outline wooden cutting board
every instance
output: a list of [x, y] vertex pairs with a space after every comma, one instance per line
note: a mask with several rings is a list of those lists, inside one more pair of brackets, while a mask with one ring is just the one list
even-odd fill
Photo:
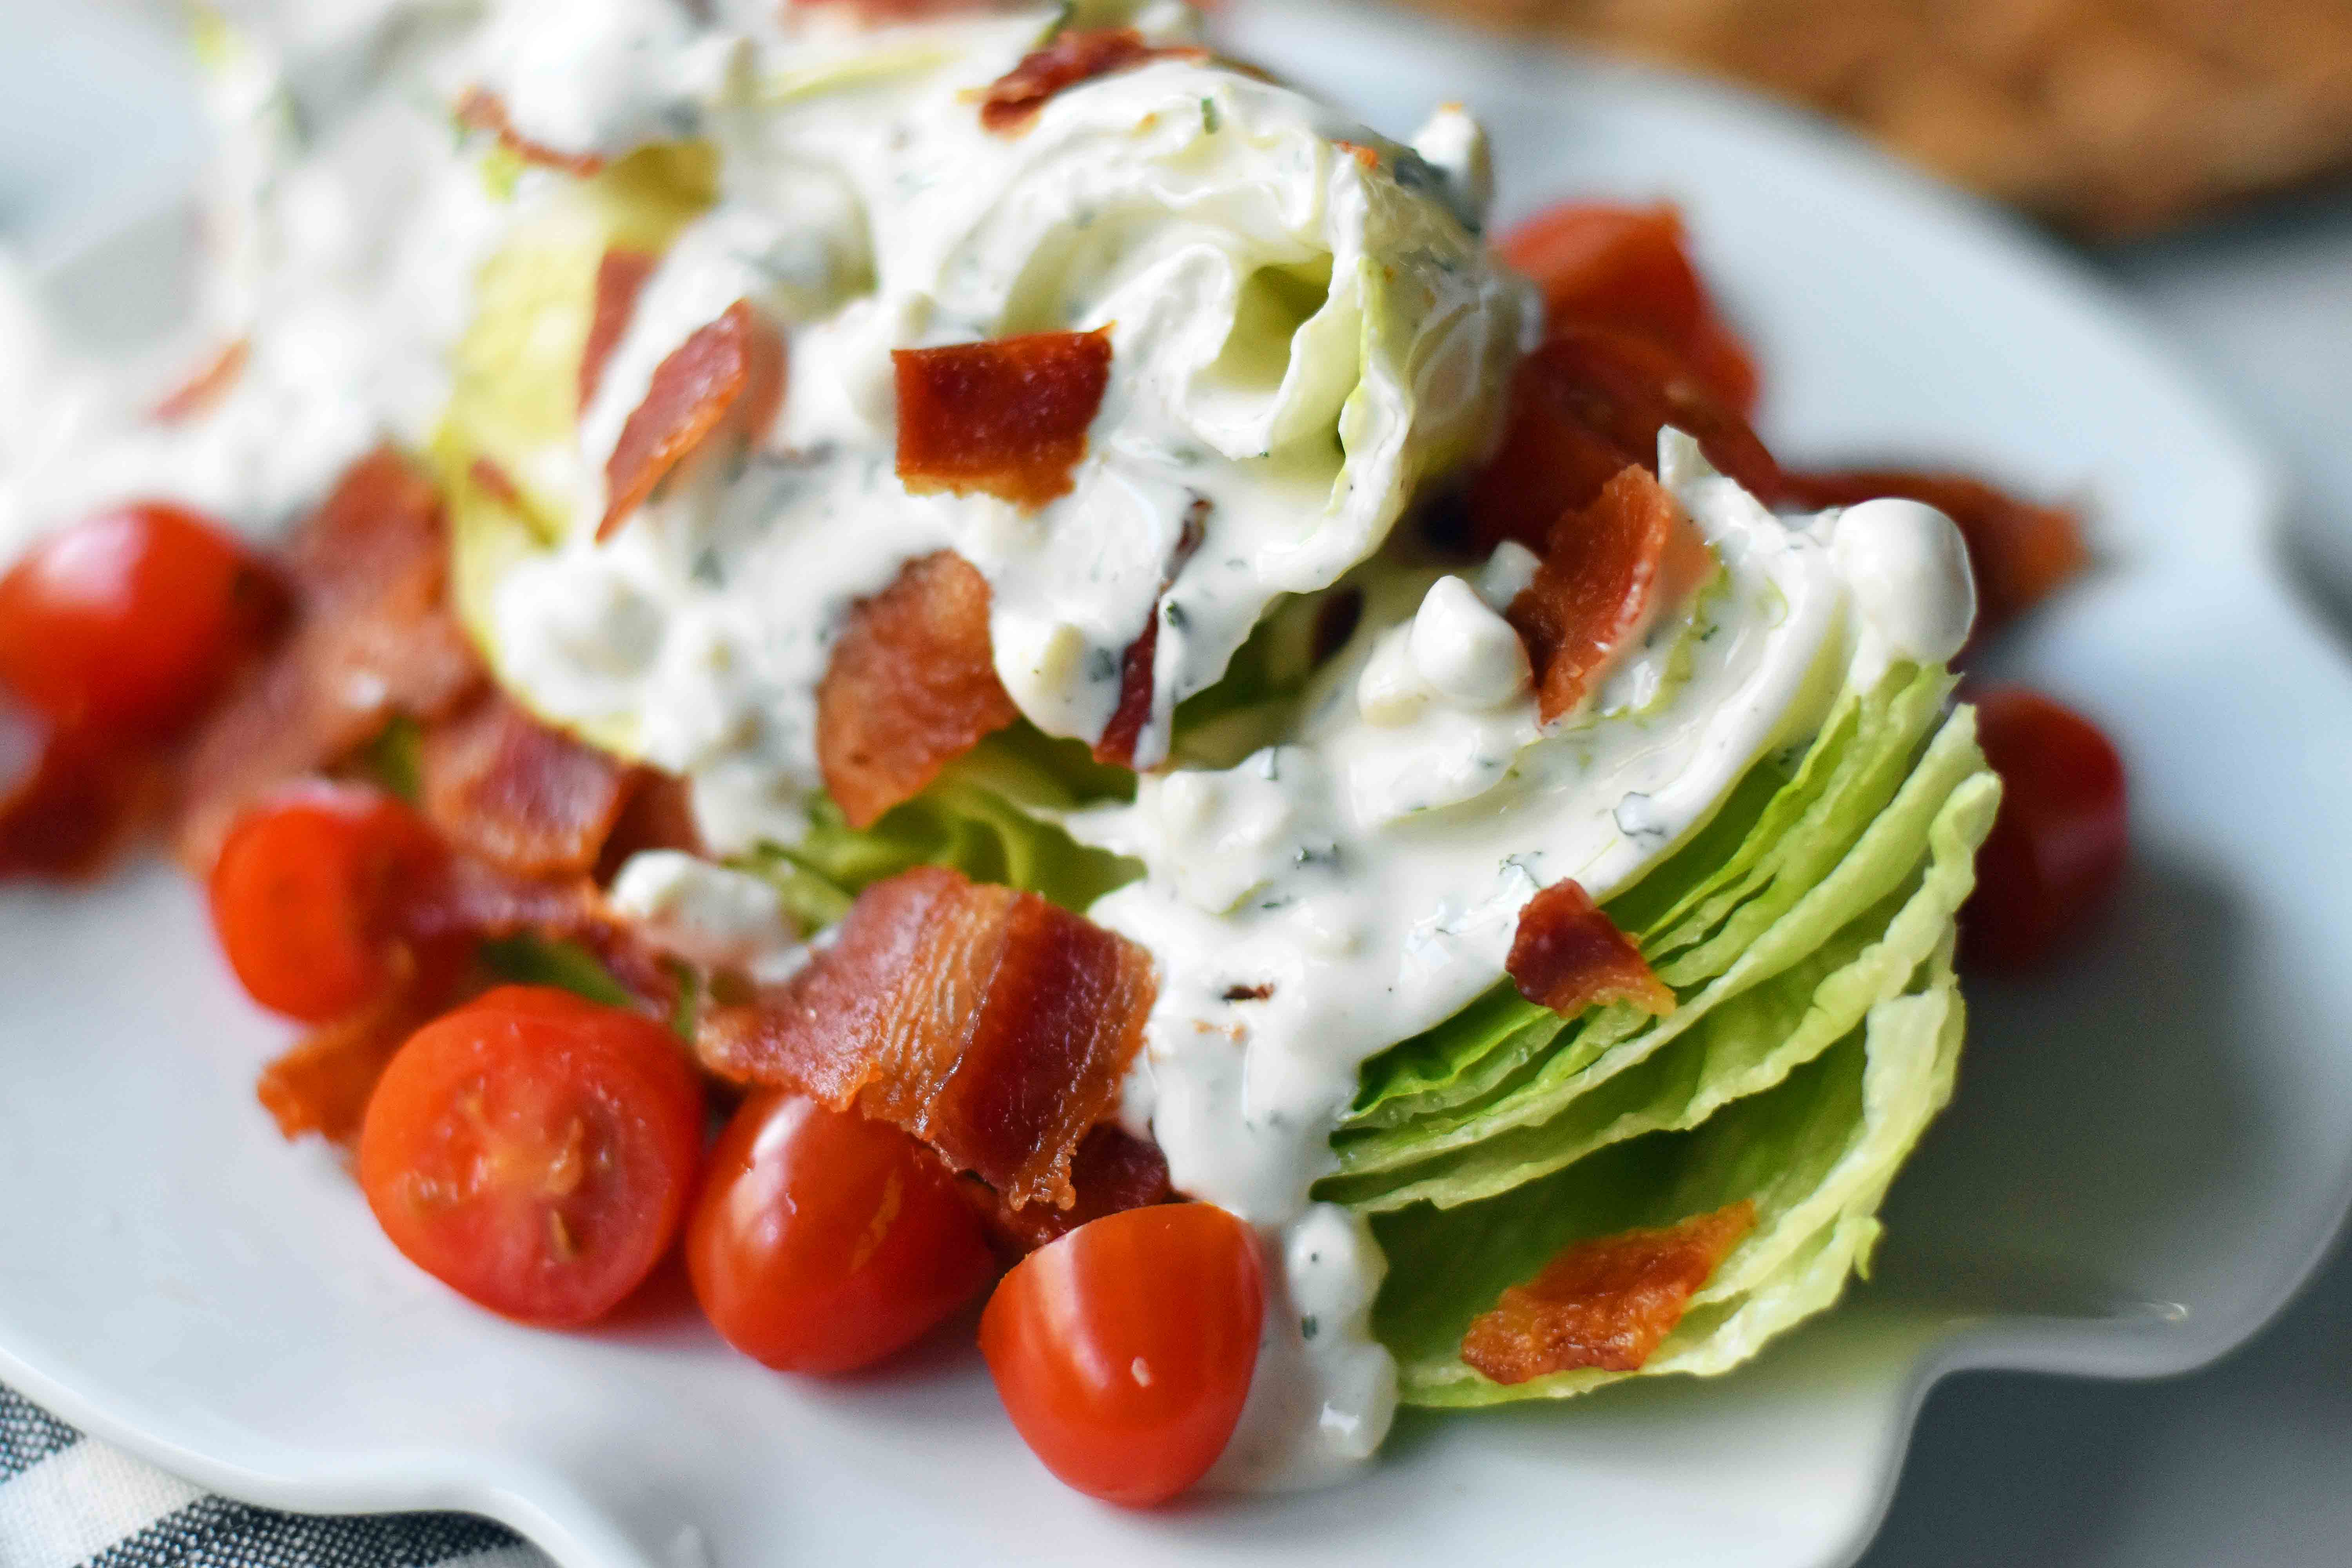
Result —
[[2352, 172], [2352, 0], [1411, 0], [1422, 9], [1659, 61], [1712, 70], [1831, 111], [1931, 169], [2087, 236], [2143, 234], [2247, 197]]

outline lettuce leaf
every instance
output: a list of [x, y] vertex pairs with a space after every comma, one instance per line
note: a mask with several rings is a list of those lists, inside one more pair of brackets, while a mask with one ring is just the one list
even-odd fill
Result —
[[1047, 738], [1024, 721], [989, 738], [950, 766], [919, 795], [894, 808], [865, 830], [851, 829], [829, 799], [812, 802], [810, 831], [795, 846], [770, 846], [740, 864], [776, 883], [790, 910], [810, 930], [832, 924], [864, 887], [919, 864], [949, 866], [978, 880], [1006, 884], [1081, 912], [1103, 894], [1143, 874], [1139, 863], [1077, 842], [1041, 814], [1056, 812], [1133, 794], [1133, 774], [1094, 763], [1081, 743]]
[[1622, 1375], [1580, 1370], [1505, 1388], [1461, 1363], [1457, 1347], [1469, 1321], [1571, 1241], [1675, 1220], [1748, 1198], [1760, 1222], [1718, 1268], [1642, 1374], [1726, 1371], [1782, 1329], [1834, 1301], [1850, 1274], [1867, 1267], [1885, 1186], [1949, 1091], [1962, 1020], [1950, 963], [1957, 911], [1973, 886], [1973, 861], [2000, 798], [1977, 744], [1973, 710], [1944, 710], [1952, 681], [1944, 671], [1897, 668], [1871, 690], [1845, 693], [1803, 755], [1761, 761], [1705, 830], [1608, 907], [1677, 992], [1679, 1006], [1664, 1019], [1608, 1007], [1566, 1022], [1521, 1000], [1507, 981], [1444, 1025], [1368, 1066], [1354, 1116], [1335, 1140], [1339, 1169], [1317, 1193], [1370, 1212], [1391, 1262], [1374, 1327], [1398, 1357], [1408, 1403], [1462, 1405], [1579, 1393]]

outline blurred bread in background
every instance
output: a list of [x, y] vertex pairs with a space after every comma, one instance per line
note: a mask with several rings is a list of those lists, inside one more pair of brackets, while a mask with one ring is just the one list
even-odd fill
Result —
[[1928, 168], [2089, 237], [2142, 235], [2212, 207], [2352, 170], [2352, 0], [1412, 0], [1422, 8], [1496, 26], [1541, 33], [1621, 54], [1715, 71], [1832, 112]]

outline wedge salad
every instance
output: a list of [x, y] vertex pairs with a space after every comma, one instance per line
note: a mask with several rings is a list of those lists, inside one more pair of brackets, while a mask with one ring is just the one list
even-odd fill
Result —
[[1964, 1029], [1955, 961], [2026, 964], [2062, 946], [2108, 895], [2125, 852], [2122, 765], [2095, 728], [2029, 691], [1959, 692], [1962, 651], [2086, 564], [2074, 518], [1948, 472], [1783, 469], [1748, 425], [1759, 374], [1697, 276], [1674, 210], [1571, 202], [1492, 236], [1490, 149], [1460, 105], [1395, 142], [1214, 47], [1184, 6], [667, 0], [289, 0], [198, 11], [193, 42], [217, 129], [189, 323], [141, 356], [77, 350], [19, 269], [0, 284], [0, 874], [79, 879], [158, 838], [204, 882], [226, 960], [257, 1004], [310, 1026], [258, 1087], [281, 1131], [341, 1144], [383, 1230], [405, 1257], [481, 1307], [555, 1329], [597, 1321], [677, 1250], [719, 1335], [772, 1369], [824, 1376], [890, 1356], [986, 1294], [979, 1341], [1019, 1433], [1064, 1481], [1114, 1502], [1329, 1483], [1377, 1454], [1397, 1409], [1564, 1397], [1626, 1378], [1727, 1373], [1867, 1273], [1890, 1181], [1952, 1091]]

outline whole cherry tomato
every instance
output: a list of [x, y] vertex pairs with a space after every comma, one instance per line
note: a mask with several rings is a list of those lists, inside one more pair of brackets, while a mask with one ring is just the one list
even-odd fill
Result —
[[247, 810], [231, 827], [214, 867], [208, 889], [215, 929], [226, 956], [249, 995], [259, 1005], [305, 1022], [323, 1022], [345, 1016], [378, 998], [397, 979], [404, 954], [396, 920], [399, 898], [443, 853], [428, 824], [403, 802], [373, 787], [310, 783], [281, 793]]
[[143, 732], [168, 732], [195, 717], [264, 636], [283, 605], [278, 587], [266, 570], [220, 528], [184, 508], [144, 501], [101, 513], [40, 540], [0, 580], [0, 680], [50, 717], [72, 725]]
[[0, 878], [77, 879], [100, 870], [139, 817], [141, 805], [156, 794], [157, 763], [143, 748], [58, 722], [26, 707], [0, 689]]
[[838, 1373], [869, 1364], [910, 1343], [972, 1298], [995, 1273], [980, 1217], [938, 1158], [895, 1126], [830, 1110], [799, 1094], [769, 1091], [746, 1100], [719, 1140], [688, 1224], [687, 1258], [696, 1293], [713, 1326], [736, 1348], [773, 1368], [802, 1373]]
[[1189, 1202], [1133, 1209], [1093, 1221], [1028, 1257], [1004, 1278], [983, 1312], [980, 1342], [1004, 1405], [1024, 1439], [1059, 1479], [1091, 1496], [1128, 1506], [1151, 1506], [1179, 1495], [1208, 1471], [1232, 1436], [1249, 1390], [1264, 1312], [1264, 1289], [1257, 1239], [1248, 1226], [1223, 1209]]
[[388, 1237], [411, 1261], [477, 1303], [518, 1321], [548, 1326], [580, 1326], [603, 1316], [644, 1281], [677, 1234], [694, 1182], [702, 1133], [702, 1094], [676, 1037], [651, 1019], [545, 987], [504, 986], [418, 1030], [395, 1055], [370, 1100], [360, 1140], [358, 1171], [368, 1202]]
[[2112, 743], [2089, 721], [2036, 691], [2009, 686], [1976, 692], [1980, 742], [1989, 763], [2003, 782], [2004, 793], [1993, 828], [1978, 857], [1976, 890], [1961, 915], [1962, 963], [1981, 971], [2015, 971], [2040, 964], [2078, 941], [2114, 894], [2124, 867], [2127, 837], [2126, 784], [2122, 761]]

